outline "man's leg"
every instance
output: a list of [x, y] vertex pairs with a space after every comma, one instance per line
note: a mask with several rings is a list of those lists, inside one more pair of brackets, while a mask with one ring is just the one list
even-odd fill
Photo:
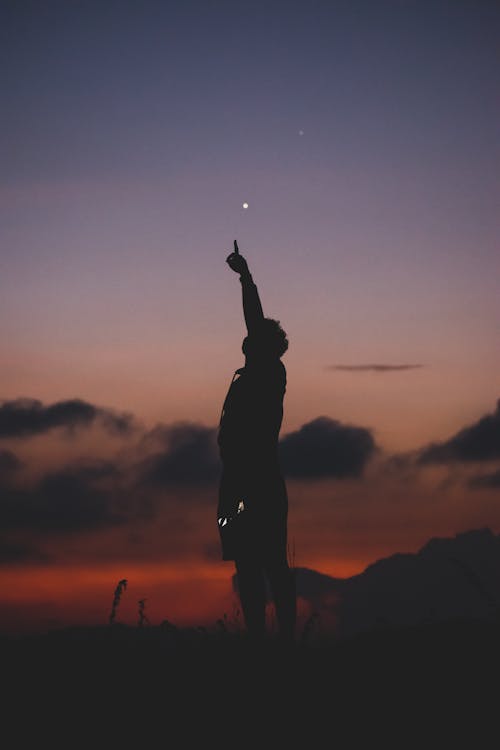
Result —
[[248, 557], [235, 559], [236, 570], [238, 579], [239, 596], [245, 623], [248, 634], [257, 639], [263, 639], [266, 631], [266, 588], [264, 574], [260, 564]]
[[284, 643], [293, 644], [295, 640], [296, 618], [296, 597], [295, 572], [290, 568], [286, 559], [270, 561], [266, 566], [266, 572], [268, 576], [271, 589], [273, 595], [280, 638]]

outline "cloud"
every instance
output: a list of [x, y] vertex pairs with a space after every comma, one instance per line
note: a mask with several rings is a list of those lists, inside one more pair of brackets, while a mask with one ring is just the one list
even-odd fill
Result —
[[344, 478], [361, 476], [367, 463], [378, 449], [371, 433], [367, 428], [346, 425], [325, 416], [321, 416], [305, 424], [297, 431], [289, 433], [281, 439], [279, 447], [284, 473], [290, 477], [317, 478]]
[[500, 469], [492, 473], [480, 475], [473, 477], [469, 480], [468, 485], [471, 489], [500, 489]]
[[21, 467], [22, 463], [18, 457], [11, 451], [6, 449], [2, 449], [4, 450], [0, 450], [0, 480], [10, 475]]
[[370, 364], [348, 365], [338, 364], [340, 365], [333, 365], [325, 367], [328, 370], [332, 370], [354, 372], [380, 372], [403, 371], [417, 369], [424, 367], [422, 364], [398, 364], [394, 365], [388, 364]]
[[377, 473], [382, 481], [395, 482], [401, 485], [414, 485], [418, 482], [421, 472], [421, 467], [417, 465], [418, 453], [415, 451], [408, 451], [392, 454], [385, 454], [381, 452], [379, 458], [380, 459], [376, 467]]
[[144, 443], [161, 447], [142, 462], [140, 474], [140, 482], [157, 486], [173, 483], [195, 483], [213, 480], [219, 476], [221, 468], [216, 437], [217, 433], [216, 429], [192, 422], [181, 422], [170, 425], [160, 425], [145, 435]]
[[440, 443], [432, 443], [421, 451], [418, 461], [422, 464], [458, 462], [487, 461], [500, 459], [500, 399], [497, 403], [496, 411], [492, 414], [484, 416], [475, 423], [462, 429], [448, 440]]
[[10, 488], [3, 491], [0, 496], [0, 524], [4, 530], [23, 529], [59, 533], [90, 530], [105, 527], [115, 526], [127, 520], [127, 516], [120, 490], [113, 483], [118, 471], [112, 463], [96, 461], [90, 464], [67, 467], [47, 475], [30, 488]]
[[22, 564], [35, 562], [42, 563], [47, 562], [51, 559], [48, 555], [40, 551], [36, 546], [21, 542], [14, 541], [7, 538], [0, 538], [0, 565]]
[[109, 409], [99, 407], [79, 399], [64, 400], [45, 406], [39, 400], [24, 398], [7, 401], [3, 401], [0, 406], [0, 438], [24, 438], [45, 433], [56, 428], [65, 428], [70, 431], [80, 427], [88, 427], [97, 422], [107, 431], [112, 434], [128, 434], [134, 427], [133, 417], [128, 414], [118, 414]]
[[[359, 477], [368, 461], [378, 449], [370, 431], [365, 428], [342, 424], [323, 415], [304, 425], [297, 431], [284, 436], [279, 443], [279, 451], [284, 473], [291, 477], [325, 478]], [[193, 422], [181, 422], [170, 425], [160, 425], [145, 435], [142, 443], [149, 455], [139, 463], [137, 485], [159, 487], [174, 484], [194, 484], [218, 480], [222, 467], [217, 446], [217, 429]]]

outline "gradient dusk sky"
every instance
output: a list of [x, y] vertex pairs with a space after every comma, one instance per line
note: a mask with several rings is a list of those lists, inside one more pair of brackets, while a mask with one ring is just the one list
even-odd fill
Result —
[[484, 526], [500, 532], [500, 262], [499, 241], [500, 5], [486, 0], [319, 0], [276, 2], [5, 0], [0, 5], [0, 338], [0, 612], [5, 629], [80, 621], [105, 621], [116, 581], [128, 578], [132, 603], [146, 596], [152, 620], [209, 621], [230, 606], [232, 566], [219, 561], [215, 522], [217, 471], [213, 437], [232, 372], [242, 364], [243, 321], [240, 283], [224, 262], [236, 238], [260, 291], [265, 314], [280, 320], [290, 339], [282, 448], [290, 495], [290, 527], [296, 563], [333, 575], [353, 575], [381, 556], [418, 549], [431, 537]]

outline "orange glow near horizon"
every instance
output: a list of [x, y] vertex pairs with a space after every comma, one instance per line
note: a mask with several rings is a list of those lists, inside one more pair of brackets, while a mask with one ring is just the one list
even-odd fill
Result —
[[[182, 584], [194, 581], [209, 585], [217, 585], [229, 582], [234, 571], [232, 563], [192, 563], [184, 564], [154, 563], [140, 564], [124, 561], [118, 564], [94, 566], [90, 565], [39, 567], [4, 567], [0, 574], [3, 601], [25, 601], [28, 593], [33, 600], [43, 600], [47, 595], [60, 596], [73, 595], [76, 587], [81, 593], [89, 590], [98, 591], [107, 591], [120, 580], [125, 579], [135, 586], [157, 586], [175, 584]], [[346, 578], [361, 572], [367, 567], [366, 561], [340, 560], [331, 560], [323, 558], [309, 561], [301, 567], [312, 567], [320, 572], [333, 577]]]
[[[232, 571], [229, 566], [213, 565], [192, 565], [176, 566], [165, 564], [132, 565], [124, 561], [123, 563], [97, 567], [93, 566], [28, 567], [4, 569], [0, 575], [0, 586], [2, 590], [2, 606], [15, 613], [17, 608], [28, 613], [32, 610], [34, 619], [46, 608], [61, 625], [77, 624], [86, 625], [107, 623], [117, 582], [125, 578], [128, 583], [118, 608], [116, 620], [131, 624], [137, 621], [137, 604], [140, 599], [147, 599], [146, 613], [152, 624], [159, 624], [164, 618], [178, 625], [205, 625], [215, 622], [232, 605], [231, 578]], [[40, 624], [34, 621], [24, 623], [23, 629], [37, 629]]]
[[[5, 568], [0, 573], [0, 587], [2, 591], [2, 607], [11, 612], [6, 624], [8, 630], [10, 620], [16, 630], [36, 630], [43, 626], [90, 625], [107, 624], [117, 583], [125, 577], [127, 584], [117, 610], [116, 621], [132, 624], [137, 623], [137, 607], [139, 599], [146, 599], [146, 614], [151, 624], [158, 625], [165, 619], [178, 626], [209, 626], [225, 615], [231, 619], [239, 607], [236, 595], [232, 591], [231, 580], [234, 570], [232, 563], [212, 563], [177, 565], [163, 563], [131, 564], [126, 561], [120, 564], [97, 566], [68, 566]], [[316, 561], [322, 573], [336, 577], [347, 577], [362, 571], [363, 563], [321, 560]]]

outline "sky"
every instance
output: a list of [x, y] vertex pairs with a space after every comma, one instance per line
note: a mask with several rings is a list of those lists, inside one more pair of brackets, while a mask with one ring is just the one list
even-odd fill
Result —
[[486, 526], [500, 533], [499, 164], [500, 7], [490, 0], [397, 0], [208, 2], [4, 0], [0, 7], [0, 557], [0, 628], [19, 630], [81, 622], [106, 622], [117, 580], [129, 580], [120, 615], [133, 623], [141, 598], [152, 622], [208, 623], [235, 607], [231, 563], [221, 563], [215, 521], [218, 463], [214, 440], [222, 403], [234, 370], [242, 365], [243, 320], [239, 282], [224, 262], [236, 238], [257, 284], [266, 315], [280, 320], [291, 342], [283, 359], [288, 375], [280, 448], [290, 499], [289, 531], [294, 564], [339, 577], [354, 575], [382, 556], [416, 551], [430, 538]]

